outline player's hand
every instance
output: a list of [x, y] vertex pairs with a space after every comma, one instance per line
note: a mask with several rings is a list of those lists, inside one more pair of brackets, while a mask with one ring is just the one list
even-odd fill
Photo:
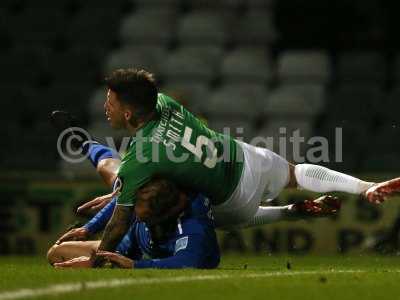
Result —
[[55, 268], [92, 268], [94, 260], [93, 257], [82, 256], [80, 257], [74, 258], [70, 260], [64, 262], [56, 263], [54, 265]]
[[60, 244], [66, 241], [74, 241], [85, 240], [89, 237], [89, 233], [87, 229], [83, 227], [79, 227], [81, 228], [74, 228], [69, 231], [60, 237], [56, 242], [56, 244]]
[[105, 259], [113, 264], [118, 266], [120, 268], [133, 268], [133, 265], [134, 261], [124, 256], [117, 253], [105, 251], [99, 251], [95, 254]]
[[109, 203], [115, 195], [115, 193], [114, 192], [109, 194], [98, 197], [82, 205], [77, 209], [77, 213], [82, 213], [95, 212], [101, 209]]

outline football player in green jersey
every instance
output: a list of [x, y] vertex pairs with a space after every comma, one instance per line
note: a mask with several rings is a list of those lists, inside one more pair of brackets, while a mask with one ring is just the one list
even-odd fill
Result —
[[[118, 201], [112, 218], [106, 228], [98, 250], [113, 251], [129, 227], [129, 222], [137, 190], [155, 175], [164, 177], [175, 182], [181, 186], [200, 191], [210, 198], [212, 203], [217, 225], [226, 227], [250, 224], [267, 222], [270, 218], [277, 219], [286, 212], [278, 210], [274, 211], [259, 206], [261, 200], [274, 198], [286, 187], [296, 187], [322, 193], [333, 191], [339, 191], [364, 195], [367, 200], [374, 203], [380, 203], [393, 193], [400, 190], [400, 178], [378, 184], [361, 180], [317, 165], [307, 164], [292, 165], [283, 158], [270, 150], [253, 146], [236, 140], [228, 136], [217, 133], [209, 128], [181, 105], [168, 96], [158, 92], [153, 75], [144, 70], [128, 69], [118, 69], [106, 78], [107, 96], [104, 106], [107, 119], [113, 128], [127, 130], [133, 138], [118, 170]], [[112, 198], [106, 195], [87, 204], [106, 205]]]

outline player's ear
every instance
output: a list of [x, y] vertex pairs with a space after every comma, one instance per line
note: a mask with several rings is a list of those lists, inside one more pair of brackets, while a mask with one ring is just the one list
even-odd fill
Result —
[[124, 117], [126, 121], [130, 121], [132, 117], [132, 112], [130, 110], [126, 110], [124, 114]]

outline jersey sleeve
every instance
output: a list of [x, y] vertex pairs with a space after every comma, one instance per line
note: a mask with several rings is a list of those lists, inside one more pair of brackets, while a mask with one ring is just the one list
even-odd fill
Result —
[[109, 203], [101, 210], [88, 222], [83, 227], [87, 229], [89, 233], [94, 234], [104, 229], [105, 227], [112, 215], [117, 201], [114, 197], [110, 203]]
[[152, 174], [152, 168], [151, 164], [147, 163], [141, 164], [133, 160], [129, 160], [125, 162], [124, 161], [124, 165], [120, 167], [120, 170], [118, 174], [118, 177], [121, 183], [120, 191], [118, 197], [117, 201], [117, 205], [130, 206], [134, 205], [136, 202], [136, 193], [139, 188], [150, 181]]
[[[141, 260], [134, 262], [133, 267], [138, 269], [147, 268], [172, 269], [191, 268], [206, 268], [208, 267], [204, 262], [207, 256], [206, 237], [200, 234], [193, 234], [181, 237], [176, 241], [175, 254], [171, 257], [160, 259], [155, 259]], [[219, 253], [218, 255], [218, 262], [219, 260]], [[216, 264], [214, 267], [218, 266]]]

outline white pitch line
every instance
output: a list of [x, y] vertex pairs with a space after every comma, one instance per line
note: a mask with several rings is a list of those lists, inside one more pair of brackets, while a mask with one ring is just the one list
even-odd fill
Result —
[[[365, 270], [329, 270], [327, 271], [294, 271], [280, 272], [258, 273], [249, 273], [240, 275], [230, 274], [186, 276], [169, 277], [165, 278], [161, 277], [149, 278], [129, 278], [105, 280], [90, 281], [75, 283], [57, 284], [42, 288], [28, 289], [21, 289], [12, 291], [0, 292], [0, 300], [10, 300], [48, 296], [58, 295], [102, 288], [112, 288], [124, 286], [144, 285], [170, 283], [177, 283], [198, 281], [219, 280], [235, 278], [250, 278], [281, 277], [288, 276], [311, 275], [342, 274], [365, 273]], [[399, 273], [399, 270], [393, 270], [392, 272]]]

